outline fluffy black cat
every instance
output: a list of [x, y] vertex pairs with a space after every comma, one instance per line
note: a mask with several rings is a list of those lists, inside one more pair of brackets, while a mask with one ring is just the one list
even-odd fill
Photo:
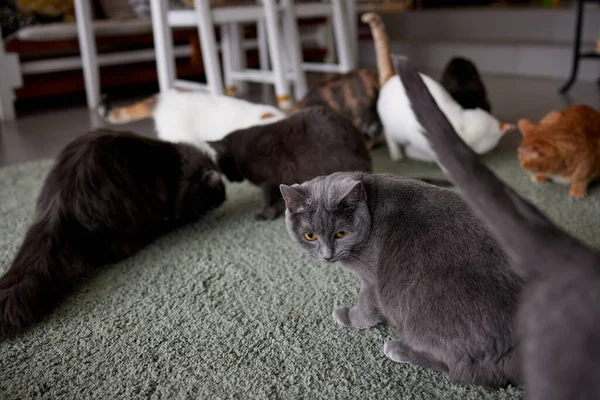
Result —
[[217, 151], [219, 167], [230, 181], [242, 181], [246, 179], [263, 190], [264, 198], [264, 209], [255, 217], [260, 220], [270, 220], [275, 218], [285, 209], [279, 188], [280, 184], [300, 183], [318, 176], [340, 171], [372, 171], [371, 159], [362, 135], [350, 120], [323, 107], [308, 107], [287, 118], [271, 124], [257, 126], [232, 132], [220, 141], [208, 143]]
[[525, 284], [518, 314], [519, 344], [528, 399], [537, 400], [600, 399], [600, 263], [600, 253], [589, 248], [557, 227], [536, 208], [499, 180], [458, 137], [452, 126], [437, 106], [412, 64], [405, 57], [395, 57], [395, 65], [417, 118], [437, 155], [438, 161], [461, 190], [467, 202], [485, 223], [509, 256], [512, 268], [524, 278]]
[[26, 328], [51, 308], [61, 297], [86, 265], [99, 265], [119, 260], [132, 255], [161, 234], [199, 218], [202, 214], [220, 205], [225, 199], [225, 190], [217, 167], [210, 157], [192, 146], [181, 144], [173, 144], [143, 137], [131, 133], [102, 130], [87, 134], [73, 141], [61, 151], [53, 168], [46, 179], [37, 202], [35, 217], [10, 268], [0, 280], [0, 339], [8, 337]]
[[478, 71], [473, 62], [465, 58], [459, 57], [454, 57], [448, 64], [443, 73], [441, 80], [441, 84], [458, 103], [465, 109], [472, 109], [479, 108], [489, 112], [491, 111], [491, 106], [488, 99], [485, 87]]

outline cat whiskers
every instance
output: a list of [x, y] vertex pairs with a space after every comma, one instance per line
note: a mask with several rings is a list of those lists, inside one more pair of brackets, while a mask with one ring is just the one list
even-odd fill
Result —
[[368, 263], [368, 260], [364, 257], [363, 256], [349, 251], [348, 254], [345, 255], [345, 259], [355, 263], [366, 264]]

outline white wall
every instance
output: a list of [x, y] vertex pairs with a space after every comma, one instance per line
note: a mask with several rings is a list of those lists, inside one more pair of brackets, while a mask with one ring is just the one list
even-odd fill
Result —
[[[446, 9], [417, 11], [384, 16], [393, 52], [402, 53], [410, 57], [422, 68], [440, 70], [453, 55], [461, 55], [471, 58], [482, 72], [503, 75], [512, 75], [566, 79], [570, 72], [572, 57], [572, 45], [575, 27], [575, 9], [544, 9], [536, 8], [510, 9], [487, 8], [483, 9]], [[584, 51], [592, 51], [595, 47], [600, 28], [600, 8], [593, 4], [586, 6], [582, 38]], [[581, 60], [579, 80], [596, 80], [600, 75], [600, 60]], [[375, 65], [374, 50], [370, 41], [360, 41], [361, 64]]]

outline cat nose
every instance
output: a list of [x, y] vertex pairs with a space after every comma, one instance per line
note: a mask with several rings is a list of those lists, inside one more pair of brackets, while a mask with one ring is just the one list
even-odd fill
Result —
[[331, 260], [333, 256], [331, 255], [326, 255], [328, 256], [323, 256], [323, 260], [327, 261]]

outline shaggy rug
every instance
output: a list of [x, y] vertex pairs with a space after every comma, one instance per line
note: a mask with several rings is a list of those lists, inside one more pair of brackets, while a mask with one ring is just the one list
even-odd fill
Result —
[[[310, 262], [287, 235], [282, 218], [271, 222], [255, 222], [252, 217], [261, 205], [260, 191], [245, 183], [227, 185], [228, 201], [204, 219], [163, 237], [130, 259], [88, 272], [69, 296], [45, 319], [17, 338], [0, 343], [0, 399], [50, 398], [55, 399], [207, 398], [408, 399], [522, 399], [523, 391], [513, 387], [496, 391], [456, 384], [441, 374], [413, 366], [394, 364], [383, 355], [382, 343], [393, 335], [387, 327], [358, 331], [337, 327], [330, 314], [336, 306], [354, 304], [359, 282], [334, 265]], [[536, 185], [519, 169], [513, 140], [505, 139], [501, 146], [484, 159], [507, 182], [538, 205], [560, 225], [594, 247], [600, 244], [600, 225], [597, 220], [600, 203], [600, 191], [592, 189], [587, 199], [571, 200], [566, 187], [555, 184]], [[0, 273], [8, 268], [31, 219], [37, 194], [51, 164], [50, 160], [0, 168]], [[412, 176], [441, 177], [437, 166], [410, 161], [391, 163], [384, 147], [373, 152], [376, 172], [390, 172]]]

